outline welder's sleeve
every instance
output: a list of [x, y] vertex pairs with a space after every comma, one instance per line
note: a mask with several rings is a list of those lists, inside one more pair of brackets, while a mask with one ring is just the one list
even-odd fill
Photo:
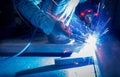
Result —
[[33, 0], [14, 0], [14, 2], [17, 8], [22, 15], [36, 27], [42, 28], [41, 29], [45, 32], [43, 33], [50, 34], [51, 33], [54, 27], [55, 23], [55, 21], [48, 16], [35, 4]]

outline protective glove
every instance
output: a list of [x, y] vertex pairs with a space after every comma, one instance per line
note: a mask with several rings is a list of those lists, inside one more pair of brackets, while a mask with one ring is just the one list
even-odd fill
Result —
[[58, 35], [62, 34], [68, 37], [72, 36], [71, 35], [71, 31], [70, 28], [66, 26], [60, 21], [56, 21], [55, 25], [52, 32], [53, 35]]
[[71, 31], [69, 27], [67, 27], [60, 21], [56, 21], [55, 25], [54, 26], [53, 30], [50, 34], [49, 36], [48, 34], [48, 41], [52, 43], [61, 44], [65, 44], [70, 42]]

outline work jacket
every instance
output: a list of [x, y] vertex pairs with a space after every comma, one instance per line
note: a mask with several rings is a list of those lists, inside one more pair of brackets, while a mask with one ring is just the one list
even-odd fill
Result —
[[[75, 9], [79, 2], [79, 0], [17, 0], [13, 0], [15, 5], [20, 13], [32, 24], [36, 27], [42, 28], [41, 29], [45, 32], [43, 33], [49, 34], [51, 33], [54, 27], [56, 22], [55, 22], [54, 18], [55, 19], [62, 22], [66, 25], [68, 26], [72, 17], [72, 16], [74, 13]], [[84, 2], [86, 0], [80, 0], [80, 1]]]

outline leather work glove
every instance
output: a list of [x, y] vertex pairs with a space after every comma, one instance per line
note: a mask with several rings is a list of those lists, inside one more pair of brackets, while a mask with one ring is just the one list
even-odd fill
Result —
[[65, 26], [61, 21], [56, 21], [55, 25], [54, 26], [53, 30], [50, 34], [49, 36], [48, 34], [48, 41], [52, 43], [61, 44], [65, 44], [70, 42], [70, 37], [72, 32], [71, 32], [70, 28]]

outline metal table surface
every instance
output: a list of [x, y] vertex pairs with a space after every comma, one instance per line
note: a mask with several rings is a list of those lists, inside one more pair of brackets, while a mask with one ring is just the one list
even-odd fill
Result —
[[[54, 60], [57, 58], [61, 58], [60, 55], [56, 55], [62, 53], [64, 55], [66, 55], [64, 51], [67, 50], [71, 51], [71, 49], [75, 51], [76, 45], [58, 45], [50, 44], [46, 44], [45, 45], [46, 41], [38, 42], [33, 42], [29, 49], [23, 53], [26, 53], [22, 55], [17, 57], [13, 57], [11, 58], [10, 56], [14, 55], [14, 54], [19, 52], [24, 46], [26, 43], [24, 41], [16, 40], [8, 41], [1, 42], [0, 47], [0, 67], [1, 71], [0, 73], [0, 77], [14, 77], [18, 72], [26, 70], [33, 69], [37, 68], [37, 70], [34, 74], [34, 72], [31, 74], [25, 75], [22, 77], [82, 77], [94, 77], [94, 70], [93, 65], [91, 65], [80, 67], [74, 68], [60, 69], [49, 71], [43, 72], [39, 72], [43, 69], [41, 68], [46, 69], [59, 68], [64, 66], [54, 66]], [[46, 54], [50, 54], [53, 56], [49, 56], [51, 55], [40, 56], [41, 52]], [[30, 55], [34, 53], [38, 54], [36, 55]], [[56, 54], [54, 55], [51, 54], [54, 53]], [[8, 54], [9, 53], [11, 54]]]

